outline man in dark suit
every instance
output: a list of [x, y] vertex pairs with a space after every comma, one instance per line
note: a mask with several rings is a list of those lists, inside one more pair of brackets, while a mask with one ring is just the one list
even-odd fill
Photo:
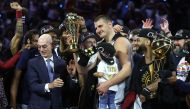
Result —
[[27, 75], [29, 79], [28, 78], [28, 83], [30, 87], [31, 95], [31, 97], [29, 103], [29, 109], [62, 109], [62, 95], [61, 91], [63, 84], [64, 86], [65, 81], [64, 81], [67, 74], [66, 73], [66, 65], [64, 61], [58, 58], [52, 54], [53, 45], [51, 36], [48, 34], [45, 34], [41, 35], [38, 41], [38, 49], [41, 55], [41, 56], [31, 59], [28, 64], [28, 68]]

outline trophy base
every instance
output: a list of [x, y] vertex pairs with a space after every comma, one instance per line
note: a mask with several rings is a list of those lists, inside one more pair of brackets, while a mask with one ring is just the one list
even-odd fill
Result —
[[69, 45], [69, 52], [70, 52], [74, 53], [78, 51], [78, 48], [76, 43], [72, 43], [74, 44]]
[[70, 52], [74, 53], [78, 51], [77, 47], [76, 49], [69, 49], [69, 53]]

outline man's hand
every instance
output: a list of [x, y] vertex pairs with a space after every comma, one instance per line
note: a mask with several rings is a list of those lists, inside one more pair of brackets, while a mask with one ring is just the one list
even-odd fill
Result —
[[73, 38], [73, 36], [72, 35], [67, 33], [68, 32], [63, 32], [61, 38], [60, 38], [62, 42], [63, 43], [67, 45], [68, 45], [72, 44]]
[[140, 100], [142, 103], [146, 101], [146, 97], [145, 96], [140, 94], [139, 96]]
[[79, 31], [80, 30], [83, 32], [87, 32], [86, 24], [85, 23], [85, 19], [81, 16], [79, 16], [79, 18], [78, 23], [80, 27]]
[[177, 80], [176, 76], [172, 76], [168, 78], [167, 77], [169, 84], [175, 84]]
[[161, 31], [162, 29], [165, 33], [170, 32], [169, 27], [169, 25], [168, 20], [163, 18], [162, 20], [161, 18], [162, 22], [160, 25]]
[[71, 59], [69, 62], [69, 64], [67, 66], [67, 70], [71, 77], [74, 77], [76, 74], [76, 68], [75, 61]]
[[81, 27], [85, 27], [86, 25], [85, 26], [85, 21], [83, 17], [81, 16], [79, 16], [79, 23]]
[[116, 26], [115, 24], [113, 28], [115, 32], [122, 32], [123, 30], [122, 31], [123, 27], [123, 26], [117, 24]]
[[93, 72], [93, 76], [99, 78], [103, 77], [104, 74], [101, 72], [95, 72], [94, 74]]
[[110, 86], [109, 80], [107, 81], [106, 81], [102, 83], [101, 82], [97, 88], [97, 91], [99, 95], [104, 95], [108, 90]]
[[56, 79], [52, 82], [48, 84], [48, 88], [51, 89], [59, 87], [62, 87], [64, 84], [63, 80], [59, 78]]
[[10, 7], [15, 10], [20, 11], [24, 8], [21, 7], [21, 4], [20, 6], [18, 2], [12, 2], [11, 4], [10, 2]]
[[142, 28], [145, 29], [151, 29], [153, 26], [152, 22], [153, 24], [153, 20], [151, 19], [146, 19], [146, 21], [142, 20], [143, 25]]

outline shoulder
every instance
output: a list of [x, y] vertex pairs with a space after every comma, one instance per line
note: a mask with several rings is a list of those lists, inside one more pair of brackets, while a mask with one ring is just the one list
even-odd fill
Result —
[[124, 47], [128, 47], [130, 44], [129, 40], [127, 38], [123, 37], [120, 37], [116, 39], [114, 45], [114, 46], [118, 47], [116, 46], [121, 47], [121, 46]]
[[59, 58], [56, 56], [54, 56], [54, 63], [57, 63], [55, 65], [59, 67], [67, 66], [66, 65], [66, 63], [64, 59]]
[[29, 55], [29, 50], [28, 49], [24, 49], [21, 53], [21, 57], [19, 58], [24, 57], [30, 56]]
[[31, 50], [26, 48], [21, 52], [23, 53], [27, 53]]
[[29, 60], [29, 63], [35, 63], [36, 65], [36, 62], [41, 61], [42, 61], [42, 57], [40, 56], [36, 56], [38, 57], [35, 57]]
[[31, 49], [24, 49], [21, 54], [20, 59], [22, 58], [27, 59], [30, 57], [31, 54], [32, 56]]
[[123, 37], [120, 37], [115, 41], [114, 46], [116, 50], [116, 52], [128, 53], [129, 50], [130, 52], [131, 48], [132, 50], [131, 45], [127, 38]]
[[53, 57], [54, 60], [60, 63], [65, 63], [65, 60], [62, 58], [61, 58], [54, 54]]
[[130, 44], [128, 39], [125, 37], [119, 37], [115, 40], [115, 44], [123, 45], [124, 44]]
[[62, 65], [66, 66], [66, 63], [64, 59], [58, 59], [58, 61], [56, 61], [60, 64], [58, 65]]

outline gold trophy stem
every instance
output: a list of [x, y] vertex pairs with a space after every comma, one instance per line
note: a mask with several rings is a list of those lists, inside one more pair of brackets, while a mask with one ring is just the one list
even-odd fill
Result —
[[73, 53], [77, 52], [78, 50], [77, 43], [75, 42], [69, 45], [69, 51]]

